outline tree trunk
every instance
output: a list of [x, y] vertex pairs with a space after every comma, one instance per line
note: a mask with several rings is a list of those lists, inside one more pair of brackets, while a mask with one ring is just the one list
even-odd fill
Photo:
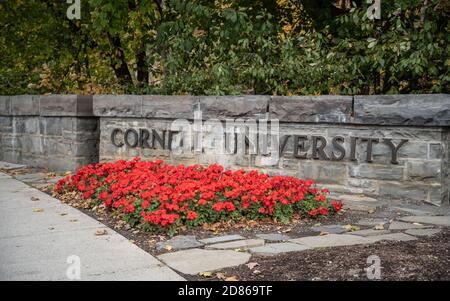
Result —
[[133, 85], [132, 77], [125, 59], [125, 56], [121, 44], [120, 38], [117, 36], [111, 37], [108, 33], [108, 37], [113, 47], [112, 53], [118, 53], [116, 60], [111, 62], [111, 66], [113, 69], [118, 80], [121, 85]]

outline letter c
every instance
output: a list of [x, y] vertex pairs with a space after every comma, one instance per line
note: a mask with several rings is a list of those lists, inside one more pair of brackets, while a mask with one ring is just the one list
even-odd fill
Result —
[[116, 138], [117, 134], [119, 133], [123, 134], [123, 131], [121, 129], [117, 128], [115, 130], [114, 128], [111, 134], [111, 141], [114, 146], [118, 147], [122, 147], [124, 144], [124, 142], [121, 142], [117, 143]]

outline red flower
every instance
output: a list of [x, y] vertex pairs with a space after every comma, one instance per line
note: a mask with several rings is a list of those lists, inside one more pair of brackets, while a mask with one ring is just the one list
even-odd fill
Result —
[[317, 195], [315, 198], [316, 201], [320, 202], [321, 201], [325, 201], [326, 199], [325, 195]]
[[125, 213], [133, 213], [135, 210], [134, 205], [129, 205], [125, 206], [125, 210], [124, 208]]
[[220, 203], [215, 203], [212, 207], [212, 209], [218, 212], [222, 211], [224, 208], [224, 207], [223, 203], [219, 202]]
[[333, 200], [332, 199], [331, 204], [336, 211], [337, 212], [339, 212], [342, 208], [343, 207], [342, 202], [338, 202], [338, 201]]
[[105, 201], [108, 197], [108, 192], [106, 191], [104, 191], [100, 193], [98, 197], [100, 199], [98, 200]]
[[145, 209], [150, 205], [150, 202], [146, 201], [143, 201], [141, 205], [142, 208]]
[[321, 206], [317, 209], [319, 209], [319, 213], [322, 215], [326, 215], [325, 216], [329, 214], [327, 213], [329, 213], [327, 208], [322, 206]]
[[82, 192], [86, 190], [87, 190], [87, 186], [82, 182], [79, 182], [77, 185], [77, 189]]
[[189, 210], [186, 217], [189, 220], [195, 220], [198, 216], [198, 214], [196, 212]]
[[314, 210], [310, 210], [309, 214], [312, 216], [316, 216], [318, 212], [317, 209], [312, 209]]

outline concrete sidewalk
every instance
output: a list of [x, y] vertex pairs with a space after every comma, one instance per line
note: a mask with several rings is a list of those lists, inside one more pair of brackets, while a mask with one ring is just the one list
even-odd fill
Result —
[[[185, 280], [157, 259], [136, 246], [122, 236], [81, 212], [3, 173], [0, 173], [0, 280], [69, 280], [67, 272], [77, 271], [75, 258], [80, 258], [80, 280]], [[105, 229], [108, 234], [96, 236], [96, 231]]]

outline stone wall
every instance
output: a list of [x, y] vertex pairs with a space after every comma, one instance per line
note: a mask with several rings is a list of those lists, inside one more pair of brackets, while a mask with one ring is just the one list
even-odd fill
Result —
[[[0, 160], [59, 171], [73, 170], [90, 163], [128, 159], [138, 156], [148, 160], [161, 159], [170, 164], [207, 164], [218, 163], [229, 169], [258, 169], [273, 175], [286, 175], [315, 180], [318, 184], [329, 188], [336, 197], [351, 194], [391, 201], [426, 202], [438, 205], [449, 201], [450, 143], [450, 96], [445, 94], [428, 95], [360, 96], [297, 96], [293, 97], [265, 96], [170, 96], [102, 95], [89, 96], [71, 95], [34, 96], [28, 95], [0, 96]], [[181, 134], [173, 131], [173, 121], [181, 119], [195, 131], [199, 129], [193, 120], [196, 113], [203, 122], [202, 138], [211, 137], [210, 126], [205, 126], [213, 118], [224, 124], [226, 119], [247, 122], [246, 126], [261, 128], [265, 121], [279, 120], [280, 157], [276, 160], [258, 150], [256, 154], [251, 153], [249, 146], [245, 154], [220, 154], [206, 145], [200, 150], [179, 154], [171, 150], [172, 141], [178, 141]], [[125, 134], [130, 134], [130, 141], [124, 141]]]
[[[439, 205], [449, 200], [450, 142], [450, 95], [436, 94], [430, 95], [361, 96], [350, 97], [344, 96], [293, 97], [247, 96], [200, 97], [188, 96], [122, 96], [100, 95], [94, 96], [94, 114], [100, 117], [100, 161], [111, 161], [139, 156], [149, 160], [160, 159], [173, 164], [203, 164], [219, 163], [230, 169], [258, 169], [273, 175], [290, 175], [302, 178], [310, 178], [327, 187], [338, 197], [344, 194], [362, 195], [390, 201], [427, 202]], [[236, 118], [262, 120], [266, 118], [279, 120], [280, 143], [284, 145], [280, 159], [270, 165], [262, 164], [264, 156], [260, 154], [235, 154], [219, 155], [207, 149], [201, 151], [178, 155], [169, 149], [170, 126], [175, 119], [187, 119], [191, 124], [196, 110], [201, 110], [203, 120], [214, 118], [221, 120]], [[144, 143], [132, 142], [130, 147], [123, 143], [123, 132], [136, 130], [136, 135], [148, 131], [149, 135]], [[116, 128], [119, 132], [116, 138], [122, 146], [112, 144], [111, 135]], [[160, 135], [164, 140], [164, 148], [153, 136]], [[395, 161], [392, 156], [393, 149], [399, 146]], [[320, 151], [320, 144], [325, 142], [326, 146]], [[371, 143], [371, 155], [367, 149]], [[207, 129], [202, 135], [208, 136]], [[404, 145], [398, 145], [404, 140]]]
[[21, 163], [33, 167], [40, 167], [55, 171], [72, 171], [87, 164], [98, 162], [98, 143], [99, 135], [98, 118], [93, 116], [92, 103], [92, 96], [62, 95], [39, 96], [35, 95], [20, 95], [16, 96], [0, 96], [0, 160], [15, 163]]

